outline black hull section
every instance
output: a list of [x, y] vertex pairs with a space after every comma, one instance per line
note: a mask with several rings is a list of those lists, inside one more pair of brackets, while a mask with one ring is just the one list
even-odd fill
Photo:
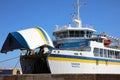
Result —
[[49, 67], [47, 60], [47, 55], [21, 55], [20, 60], [22, 70], [23, 74], [34, 74], [47, 73], [51, 73]]

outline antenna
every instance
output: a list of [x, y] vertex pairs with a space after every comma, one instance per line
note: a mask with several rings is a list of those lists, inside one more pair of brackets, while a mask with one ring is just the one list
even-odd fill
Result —
[[82, 22], [80, 18], [80, 0], [77, 0], [77, 19], [74, 18], [73, 21], [76, 23], [76, 27], [81, 28], [82, 28]]
[[80, 20], [80, 1], [78, 0], [77, 5], [78, 16], [78, 20]]

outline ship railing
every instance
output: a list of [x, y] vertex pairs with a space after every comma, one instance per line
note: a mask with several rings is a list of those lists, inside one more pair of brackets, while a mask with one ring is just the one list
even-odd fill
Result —
[[118, 46], [113, 46], [105, 45], [106, 47], [115, 49], [119, 49], [120, 51], [120, 47]]

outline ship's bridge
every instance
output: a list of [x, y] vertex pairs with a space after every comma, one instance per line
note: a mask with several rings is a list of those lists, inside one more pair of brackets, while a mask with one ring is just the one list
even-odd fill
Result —
[[80, 38], [87, 39], [91, 38], [94, 32], [96, 32], [94, 29], [90, 28], [82, 28], [74, 27], [70, 27], [66, 28], [66, 27], [62, 29], [58, 29], [53, 32], [53, 34], [58, 41], [58, 39], [69, 38]]

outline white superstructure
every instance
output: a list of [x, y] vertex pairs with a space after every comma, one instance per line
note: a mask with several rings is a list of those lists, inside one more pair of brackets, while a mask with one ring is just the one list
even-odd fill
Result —
[[[57, 26], [57, 30], [54, 31], [53, 34], [55, 37], [55, 39], [54, 44], [56, 48], [54, 49], [48, 57], [48, 62], [50, 67], [51, 73], [56, 74], [120, 74], [120, 58], [119, 39], [112, 37], [104, 33], [102, 33], [98, 35], [94, 35], [95, 30], [91, 28], [87, 27], [82, 27], [82, 22], [80, 18], [80, 12], [79, 8], [80, 8], [79, 0], [78, 1], [77, 5], [78, 7], [78, 14], [77, 18], [73, 18], [73, 20], [76, 24], [76, 27], [73, 27], [70, 25], [67, 26], [62, 29], [59, 29]], [[117, 45], [115, 42], [111, 42], [114, 41], [112, 40], [117, 41]]]

